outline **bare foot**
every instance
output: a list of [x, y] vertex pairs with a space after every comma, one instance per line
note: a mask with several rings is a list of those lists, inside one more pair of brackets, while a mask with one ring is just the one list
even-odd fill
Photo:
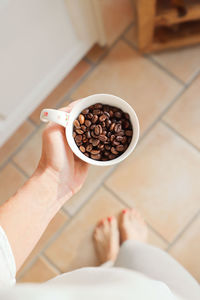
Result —
[[110, 261], [115, 261], [119, 250], [119, 232], [118, 228], [117, 219], [114, 217], [108, 217], [108, 218], [101, 221], [99, 223], [95, 228], [93, 237], [94, 239], [94, 243], [96, 250], [98, 256], [101, 263], [105, 263], [107, 261], [112, 260]]
[[136, 240], [142, 242], [146, 242], [147, 240], [147, 227], [144, 221], [139, 212], [138, 212], [134, 209], [126, 209], [124, 210], [123, 210], [120, 216], [120, 220], [119, 225], [121, 244], [122, 243], [127, 240]]

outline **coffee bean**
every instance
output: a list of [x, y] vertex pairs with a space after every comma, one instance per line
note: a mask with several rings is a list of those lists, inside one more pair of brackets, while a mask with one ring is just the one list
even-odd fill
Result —
[[79, 118], [79, 123], [82, 124], [84, 124], [85, 119], [84, 115], [80, 114], [78, 120]]
[[116, 133], [120, 132], [122, 128], [121, 125], [122, 124], [116, 124], [114, 128], [114, 130]]
[[110, 154], [110, 152], [109, 151], [105, 151], [104, 154], [105, 156], [109, 156]]
[[101, 150], [104, 149], [104, 144], [100, 144], [96, 147]]
[[120, 145], [120, 142], [119, 142], [115, 140], [111, 143], [115, 146]]
[[100, 122], [104, 122], [107, 118], [108, 117], [104, 114], [100, 116], [99, 119]]
[[73, 124], [74, 124], [75, 128], [80, 128], [80, 124], [78, 120], [75, 120]]
[[111, 137], [111, 133], [110, 130], [107, 134], [107, 137], [110, 138]]
[[107, 127], [106, 126], [106, 124], [104, 120], [103, 122], [101, 122], [102, 129], [103, 128]]
[[101, 154], [99, 154], [95, 155], [91, 154], [91, 158], [95, 160], [100, 160], [101, 158]]
[[105, 111], [104, 114], [105, 116], [106, 114], [108, 120], [110, 118], [110, 116], [109, 112]]
[[82, 113], [84, 115], [88, 114], [89, 113], [89, 109], [87, 108], [83, 110]]
[[116, 111], [114, 114], [114, 116], [118, 119], [120, 119], [122, 117], [122, 113], [120, 111]]
[[98, 139], [91, 138], [89, 141], [95, 148], [100, 142]]
[[91, 152], [92, 148], [93, 150], [93, 146], [94, 145], [90, 144], [86, 147], [86, 151], [89, 152]]
[[91, 133], [91, 136], [96, 139], [98, 138], [98, 135], [95, 134], [93, 130]]
[[115, 113], [111, 110], [109, 110], [110, 117], [112, 118], [114, 114]]
[[93, 118], [93, 114], [92, 113], [88, 113], [87, 115], [87, 119], [92, 119]]
[[88, 157], [89, 157], [89, 153], [85, 152], [84, 155]]
[[79, 148], [81, 152], [83, 152], [84, 154], [85, 150], [85, 147], [84, 146], [80, 146], [80, 148]]
[[94, 106], [95, 109], [102, 109], [103, 105], [100, 103], [96, 103]]
[[122, 123], [123, 128], [125, 129], [129, 128], [130, 122], [128, 120], [124, 120]]
[[117, 151], [122, 152], [124, 151], [124, 146], [122, 145], [117, 145], [116, 148]]
[[106, 142], [108, 138], [104, 135], [99, 135], [99, 137], [98, 137], [100, 141], [105, 142]]
[[109, 128], [111, 124], [111, 120], [107, 119], [105, 122], [107, 128]]
[[114, 131], [115, 125], [115, 123], [112, 123], [110, 126], [110, 131]]
[[109, 145], [105, 145], [105, 149], [109, 151], [111, 148], [111, 146]]
[[[123, 144], [124, 144], [128, 141], [127, 140], [126, 136], [121, 137], [123, 138], [121, 142]], [[118, 137], [117, 136], [117, 138], [118, 138]]]
[[91, 150], [91, 154], [94, 154], [95, 155], [100, 153], [100, 150]]
[[117, 156], [111, 153], [110, 155], [109, 153], [109, 160], [112, 160], [116, 158]]
[[81, 129], [85, 132], [87, 128], [85, 125], [81, 125]]
[[115, 134], [118, 136], [124, 136], [125, 135], [125, 131], [123, 130], [120, 131]]
[[91, 134], [90, 131], [87, 131], [86, 135], [89, 140], [91, 138]]
[[84, 132], [84, 131], [80, 129], [76, 129], [76, 133], [79, 134], [83, 134]]
[[89, 120], [85, 120], [85, 125], [88, 127], [90, 127], [91, 123], [91, 121]]
[[94, 109], [93, 112], [93, 114], [100, 115], [101, 113], [102, 112], [98, 109]]
[[73, 133], [73, 138], [75, 138], [76, 134], [75, 130]]
[[110, 140], [112, 143], [114, 141], [115, 137], [115, 135], [111, 135]]
[[95, 134], [98, 135], [102, 134], [102, 129], [101, 125], [97, 125], [94, 129]]
[[121, 142], [123, 140], [123, 136], [116, 136], [115, 140], [116, 138], [116, 141]]
[[104, 111], [109, 111], [110, 110], [110, 106], [106, 105], [103, 106], [103, 111], [106, 112]]
[[77, 143], [82, 141], [82, 135], [76, 135], [75, 140]]
[[124, 113], [124, 117], [128, 120], [130, 119], [130, 117], [128, 113]]
[[116, 155], [118, 154], [118, 151], [116, 151], [115, 147], [111, 147], [111, 152]]
[[126, 136], [131, 137], [133, 133], [132, 130], [126, 130], [125, 133]]
[[95, 124], [98, 120], [98, 116], [96, 115], [94, 115], [92, 119], [92, 123]]

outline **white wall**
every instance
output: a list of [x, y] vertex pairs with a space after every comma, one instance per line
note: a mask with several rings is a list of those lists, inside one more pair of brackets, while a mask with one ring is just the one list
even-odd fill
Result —
[[0, 143], [1, 145], [7, 138], [34, 109], [42, 100], [73, 67], [97, 40], [97, 36], [92, 8], [90, 4], [89, 0], [71, 0], [67, 1], [61, 0], [5, 0], [0, 3], [0, 132], [1, 136]]

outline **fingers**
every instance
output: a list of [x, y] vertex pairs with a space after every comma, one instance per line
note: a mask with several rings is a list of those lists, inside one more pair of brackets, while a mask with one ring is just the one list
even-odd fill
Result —
[[78, 102], [82, 100], [80, 99], [75, 101], [74, 101], [69, 104], [68, 106], [60, 108], [59, 110], [65, 111], [69, 113]]

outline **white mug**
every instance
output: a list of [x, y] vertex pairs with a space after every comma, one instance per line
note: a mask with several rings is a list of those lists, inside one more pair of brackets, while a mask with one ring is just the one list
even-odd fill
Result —
[[[109, 94], [95, 94], [80, 100], [72, 109], [70, 113], [58, 110], [52, 109], [42, 109], [40, 116], [41, 121], [46, 122], [51, 121], [56, 123], [64, 127], [65, 127], [66, 138], [69, 146], [76, 156], [82, 160], [90, 164], [98, 166], [107, 166], [116, 164], [122, 161], [129, 156], [136, 146], [139, 138], [139, 122], [136, 114], [132, 107], [126, 102], [120, 98], [116, 96]], [[118, 157], [112, 160], [106, 161], [100, 161], [92, 159], [84, 155], [79, 149], [74, 140], [73, 135], [73, 122], [78, 116], [81, 112], [83, 110], [91, 105], [95, 104], [100, 103], [109, 105], [114, 106], [129, 114], [133, 129], [133, 136], [131, 142], [125, 152]]]

